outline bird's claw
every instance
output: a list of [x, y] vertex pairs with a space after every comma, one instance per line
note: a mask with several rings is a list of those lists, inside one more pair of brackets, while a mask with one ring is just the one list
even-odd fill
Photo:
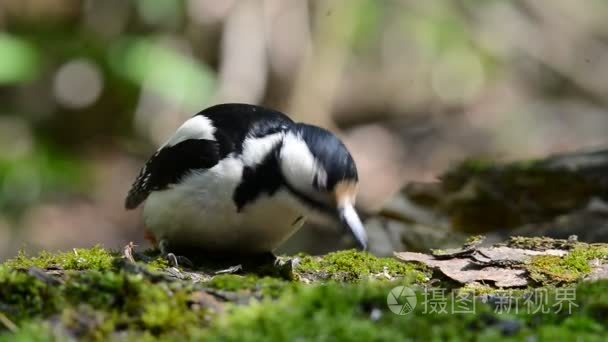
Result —
[[237, 264], [239, 265], [232, 266], [225, 269], [220, 270], [216, 271], [215, 272], [216, 275], [223, 274], [233, 274], [238, 272], [242, 270], [243, 268], [241, 264]]
[[194, 266], [193, 262], [184, 256], [176, 256], [175, 254], [168, 251], [169, 247], [169, 240], [161, 239], [159, 243], [159, 249], [161, 254], [168, 260], [169, 264], [173, 267], [177, 267], [181, 265], [190, 268]]
[[193, 264], [191, 260], [184, 256], [177, 256], [173, 253], [168, 252], [165, 256], [165, 258], [169, 261], [170, 265], [174, 267], [185, 266], [189, 268], [193, 268]]

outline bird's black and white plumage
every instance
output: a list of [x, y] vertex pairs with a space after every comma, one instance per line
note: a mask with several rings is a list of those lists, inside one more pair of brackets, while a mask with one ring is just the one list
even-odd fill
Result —
[[352, 231], [357, 241], [364, 249], [367, 243], [366, 233], [353, 207], [355, 199], [358, 178], [355, 164], [349, 152], [338, 138], [326, 130], [313, 126], [294, 122], [283, 113], [257, 106], [245, 104], [222, 104], [205, 109], [185, 122], [165, 144], [160, 147], [144, 166], [128, 194], [125, 205], [130, 210], [144, 202], [144, 220], [147, 228], [157, 240], [167, 241], [172, 245], [184, 245], [210, 251], [226, 251], [244, 253], [270, 253], [301, 227], [307, 217], [316, 216], [341, 222]]

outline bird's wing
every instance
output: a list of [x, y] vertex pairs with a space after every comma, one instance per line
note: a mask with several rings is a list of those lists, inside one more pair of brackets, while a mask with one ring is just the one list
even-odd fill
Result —
[[178, 183], [181, 178], [193, 170], [207, 169], [212, 167], [217, 164], [220, 158], [218, 143], [214, 140], [200, 139], [188, 139], [171, 146], [166, 145], [160, 149], [149, 159], [141, 170], [127, 196], [125, 203], [126, 209], [133, 209], [140, 205], [149, 195], [152, 191], [156, 191], [165, 189], [172, 184]]
[[216, 128], [208, 117], [201, 115], [193, 117], [180, 126], [175, 133], [146, 163], [140, 172], [126, 198], [125, 205], [127, 209], [137, 208], [149, 195], [153, 191], [166, 189], [169, 185], [177, 183], [184, 176], [193, 170], [207, 169], [216, 165], [221, 158], [220, 149], [220, 144], [215, 138]]

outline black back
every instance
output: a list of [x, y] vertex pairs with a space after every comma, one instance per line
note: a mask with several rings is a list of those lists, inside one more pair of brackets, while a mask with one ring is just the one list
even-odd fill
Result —
[[195, 115], [203, 115], [211, 120], [213, 124], [217, 129], [215, 136], [220, 146], [220, 150], [226, 150], [240, 154], [242, 151], [242, 146], [246, 137], [260, 137], [289, 129], [294, 123], [290, 118], [281, 112], [266, 108], [247, 104], [232, 103], [230, 104], [222, 104], [210, 107]]

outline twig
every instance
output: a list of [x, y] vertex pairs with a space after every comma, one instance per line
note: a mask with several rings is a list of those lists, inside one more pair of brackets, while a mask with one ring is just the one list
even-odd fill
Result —
[[136, 245], [131, 241], [124, 247], [123, 252], [123, 256], [132, 263], [135, 263], [135, 260], [133, 256], [133, 252], [135, 248], [138, 245]]
[[0, 312], [0, 321], [7, 329], [13, 333], [15, 333], [19, 330], [16, 324], [9, 319], [4, 313]]

